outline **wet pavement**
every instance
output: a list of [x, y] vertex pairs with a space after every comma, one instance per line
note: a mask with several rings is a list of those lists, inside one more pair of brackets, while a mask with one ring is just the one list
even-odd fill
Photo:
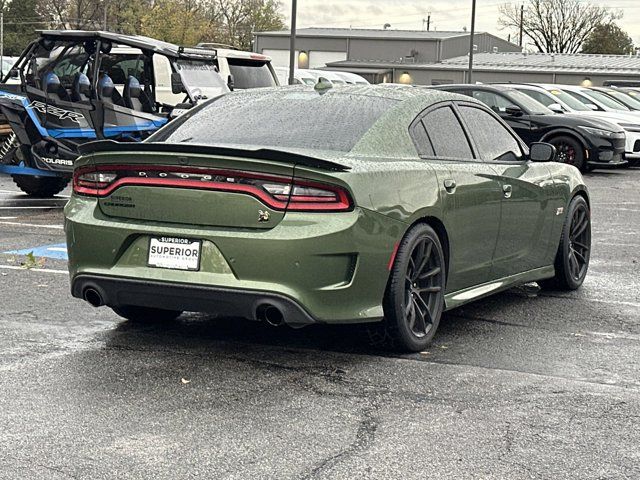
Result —
[[0, 478], [81, 479], [121, 478], [328, 479], [520, 478], [635, 479], [640, 477], [640, 169], [595, 172], [587, 176], [593, 203], [593, 250], [590, 271], [582, 290], [566, 294], [539, 293], [532, 285], [512, 290], [447, 313], [431, 348], [419, 354], [395, 355], [369, 346], [365, 330], [354, 327], [273, 328], [251, 322], [190, 314], [166, 326], [135, 326], [122, 321], [107, 308], [94, 309], [70, 296], [64, 256], [61, 207], [66, 199], [32, 200], [20, 194], [8, 178], [0, 178], [0, 253], [0, 271]]

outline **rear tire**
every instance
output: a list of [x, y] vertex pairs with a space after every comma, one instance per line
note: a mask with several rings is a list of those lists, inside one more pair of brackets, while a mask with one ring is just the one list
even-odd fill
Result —
[[583, 147], [578, 140], [569, 136], [558, 136], [551, 139], [549, 142], [556, 147], [557, 151], [556, 161], [574, 166], [582, 171], [586, 171], [585, 152]]
[[392, 348], [405, 351], [421, 351], [429, 345], [437, 330], [444, 307], [445, 267], [445, 259], [441, 243], [435, 231], [427, 224], [418, 224], [409, 230], [399, 245], [383, 302], [385, 317], [382, 327], [385, 331], [383, 338], [389, 338]]
[[591, 245], [591, 230], [590, 209], [585, 199], [581, 196], [576, 196], [571, 201], [567, 212], [555, 261], [555, 277], [538, 282], [541, 287], [548, 290], [560, 290], [569, 291], [578, 289], [582, 284], [586, 276], [589, 264]]
[[118, 315], [134, 323], [163, 323], [173, 321], [182, 314], [182, 311], [165, 310], [156, 308], [127, 305], [123, 305], [118, 307], [112, 307], [112, 310]]
[[31, 196], [39, 198], [49, 198], [61, 192], [66, 187], [70, 180], [70, 179], [62, 177], [50, 177], [26, 175], [13, 175], [12, 177], [14, 182], [22, 191]]

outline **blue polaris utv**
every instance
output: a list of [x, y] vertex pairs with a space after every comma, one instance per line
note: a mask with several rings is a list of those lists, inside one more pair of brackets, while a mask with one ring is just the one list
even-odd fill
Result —
[[50, 197], [63, 190], [71, 178], [74, 162], [81, 144], [98, 139], [109, 139], [125, 142], [137, 142], [143, 140], [169, 121], [204, 98], [210, 98], [229, 91], [229, 87], [218, 73], [216, 51], [182, 47], [141, 36], [130, 36], [98, 31], [41, 31], [38, 38], [27, 47], [0, 85], [0, 135], [5, 134], [0, 146], [0, 173], [9, 174], [22, 191], [35, 197]]

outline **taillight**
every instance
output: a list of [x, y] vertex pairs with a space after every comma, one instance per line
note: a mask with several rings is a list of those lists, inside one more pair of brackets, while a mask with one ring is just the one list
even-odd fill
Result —
[[155, 166], [146, 166], [137, 168], [133, 166], [102, 166], [81, 168], [74, 173], [73, 186], [74, 192], [82, 195], [103, 197], [111, 194], [119, 187], [129, 185], [196, 189], [244, 193], [254, 196], [270, 207], [276, 210], [303, 211], [347, 211], [353, 208], [351, 198], [345, 189], [338, 186], [280, 176], [241, 171]]

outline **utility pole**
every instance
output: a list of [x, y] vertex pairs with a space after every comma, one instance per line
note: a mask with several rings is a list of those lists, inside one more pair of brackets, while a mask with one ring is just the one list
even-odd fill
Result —
[[292, 0], [291, 26], [290, 39], [289, 72], [288, 85], [294, 85], [295, 54], [296, 32], [297, 1], [297, 0]]
[[430, 26], [431, 12], [428, 12], [428, 14], [427, 19], [423, 19], [422, 22], [422, 29], [424, 32], [425, 28], [425, 22], [426, 24], [426, 31], [430, 31]]
[[524, 4], [522, 4], [520, 10], [520, 16], [519, 35], [519, 46], [522, 47], [523, 43], [523, 26], [524, 8]]
[[4, 11], [0, 12], [0, 80], [3, 80], [4, 75], [1, 74], [3, 65], [4, 49]]
[[475, 22], [476, 4], [476, 0], [472, 0], [471, 28], [470, 33], [469, 56], [469, 63], [468, 70], [467, 83], [472, 83], [473, 67], [474, 42]]

